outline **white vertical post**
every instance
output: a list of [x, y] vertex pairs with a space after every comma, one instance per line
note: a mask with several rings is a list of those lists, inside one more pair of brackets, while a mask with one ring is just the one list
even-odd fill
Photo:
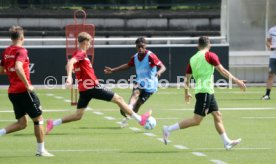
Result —
[[[271, 0], [266, 0], [266, 5], [265, 20], [265, 42], [263, 43], [266, 43], [266, 37], [268, 32], [269, 26], [269, 19], [268, 21], [269, 17], [269, 11], [270, 7], [269, 9], [270, 1]], [[266, 48], [266, 44], [264, 44], [265, 46], [265, 50]]]
[[226, 38], [225, 41], [227, 44], [229, 41], [229, 0], [221, 0], [221, 20], [220, 18], [221, 26], [221, 36]]

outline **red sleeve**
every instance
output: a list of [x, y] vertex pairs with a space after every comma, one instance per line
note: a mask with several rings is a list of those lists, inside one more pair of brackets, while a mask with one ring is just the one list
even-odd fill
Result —
[[74, 58], [78, 61], [86, 59], [85, 58], [85, 53], [80, 51], [76, 51], [73, 56], [72, 58]]
[[206, 52], [205, 57], [208, 63], [214, 66], [216, 66], [220, 65], [220, 61], [218, 56], [214, 53], [210, 52]]
[[153, 53], [151, 53], [149, 57], [150, 65], [152, 67], [156, 66], [160, 66], [162, 63], [157, 56]]
[[26, 49], [21, 49], [17, 51], [17, 54], [16, 61], [25, 62], [25, 60], [26, 60], [28, 56], [27, 51]]
[[135, 66], [134, 60], [134, 56], [133, 55], [128, 63], [128, 66], [132, 67]]
[[192, 74], [192, 70], [190, 64], [188, 64], [186, 68], [186, 74]]

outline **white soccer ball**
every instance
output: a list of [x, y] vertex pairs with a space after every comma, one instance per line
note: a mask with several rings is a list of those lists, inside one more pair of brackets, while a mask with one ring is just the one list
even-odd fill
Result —
[[154, 117], [150, 116], [147, 121], [144, 127], [145, 129], [150, 130], [154, 129], [156, 125], [156, 119]]

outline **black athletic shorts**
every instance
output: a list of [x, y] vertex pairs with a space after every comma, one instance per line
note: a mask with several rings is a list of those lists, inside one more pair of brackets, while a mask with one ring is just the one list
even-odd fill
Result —
[[214, 96], [214, 94], [203, 93], [199, 93], [195, 95], [196, 97], [196, 101], [194, 113], [204, 117], [205, 116], [210, 113], [214, 111], [218, 111], [218, 106], [216, 100]]
[[35, 118], [41, 115], [42, 113], [42, 111], [40, 107], [40, 101], [35, 92], [25, 92], [21, 93], [9, 93], [8, 95], [11, 102], [12, 102], [15, 115], [16, 119], [20, 119], [23, 116], [27, 114], [32, 118]]
[[101, 86], [95, 86], [94, 88], [88, 89], [89, 90], [79, 92], [79, 99], [77, 105], [77, 109], [85, 108], [87, 107], [89, 103], [92, 98], [101, 100], [110, 101], [111, 101], [114, 96], [115, 93], [112, 91], [108, 89]]
[[275, 73], [276, 75], [276, 58], [270, 58], [269, 63], [269, 73]]
[[145, 103], [148, 99], [153, 93], [146, 92], [145, 89], [142, 89], [138, 87], [134, 87], [132, 92], [136, 91], [134, 90], [139, 90], [140, 92], [140, 94], [138, 100], [139, 101], [143, 103]]

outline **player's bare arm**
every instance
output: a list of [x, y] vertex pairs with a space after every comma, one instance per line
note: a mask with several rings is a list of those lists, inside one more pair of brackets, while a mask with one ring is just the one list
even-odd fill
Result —
[[166, 71], [166, 68], [164, 64], [162, 63], [160, 63], [159, 67], [160, 67], [157, 73], [156, 74], [157, 77], [160, 78], [162, 74]]
[[272, 38], [267, 38], [266, 45], [268, 49], [271, 49], [272, 45]]
[[185, 102], [188, 103], [189, 103], [192, 97], [189, 91], [190, 86], [190, 82], [192, 75], [193, 74], [186, 74], [184, 85], [185, 95]]
[[245, 80], [241, 80], [237, 78], [234, 76], [220, 64], [221, 65], [219, 65], [215, 67], [221, 75], [230, 80], [231, 80], [239, 86], [242, 91], [245, 91], [246, 89]]
[[72, 58], [68, 61], [67, 66], [67, 76], [66, 85], [69, 86], [72, 84], [72, 76], [73, 68], [74, 64], [78, 61], [74, 58]]
[[104, 73], [107, 74], [111, 74], [115, 72], [118, 72], [129, 69], [131, 67], [127, 64], [122, 64], [124, 65], [121, 65], [117, 67], [113, 68], [109, 67], [106, 66], [104, 70]]
[[5, 72], [5, 71], [4, 67], [0, 66], [0, 74], [4, 74]]
[[34, 90], [34, 87], [30, 84], [29, 83], [24, 72], [23, 65], [24, 64], [20, 61], [16, 61], [15, 68], [15, 70], [17, 74], [20, 79], [25, 85], [28, 91], [30, 91], [30, 92]]

